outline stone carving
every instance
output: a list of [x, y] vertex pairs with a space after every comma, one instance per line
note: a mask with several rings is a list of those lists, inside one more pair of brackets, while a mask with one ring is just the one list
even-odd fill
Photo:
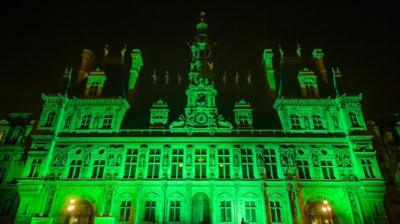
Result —
[[91, 158], [91, 153], [89, 152], [85, 155], [84, 164], [86, 166], [88, 166], [90, 162]]
[[212, 153], [210, 155], [210, 164], [211, 166], [215, 166], [215, 155], [216, 154]]

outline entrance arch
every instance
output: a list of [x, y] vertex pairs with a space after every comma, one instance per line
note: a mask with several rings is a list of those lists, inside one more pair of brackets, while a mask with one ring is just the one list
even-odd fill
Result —
[[192, 203], [192, 223], [195, 224], [209, 224], [211, 223], [210, 214], [210, 204], [208, 196], [204, 193], [198, 193], [193, 196]]
[[91, 224], [93, 223], [94, 211], [93, 207], [88, 201], [82, 200], [71, 199], [69, 202], [67, 206], [66, 213], [66, 217], [65, 224]]
[[321, 200], [323, 201], [310, 202], [307, 204], [306, 213], [307, 224], [335, 224], [339, 223], [336, 216], [333, 206], [326, 200]]

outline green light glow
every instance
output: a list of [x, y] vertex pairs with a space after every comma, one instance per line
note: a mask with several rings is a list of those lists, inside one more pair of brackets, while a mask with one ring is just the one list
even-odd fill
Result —
[[[103, 98], [101, 89], [107, 81], [105, 72], [92, 69], [92, 54], [90, 50], [84, 50], [82, 65], [78, 75], [78, 82], [87, 79], [87, 86], [83, 98], [42, 94], [43, 110], [34, 132], [28, 119], [24, 126], [16, 125], [5, 120], [0, 120], [0, 170], [1, 190], [0, 217], [4, 217], [4, 223], [94, 223], [98, 224], [137, 223], [308, 223], [386, 223], [386, 216], [383, 204], [384, 184], [372, 145], [372, 136], [368, 134], [361, 106], [361, 96], [340, 95], [334, 98], [323, 98], [319, 96], [316, 72], [302, 68], [298, 73], [298, 85], [304, 90], [302, 98], [276, 98], [274, 104], [282, 129], [254, 129], [252, 101], [239, 100], [233, 107], [234, 122], [227, 121], [218, 111], [216, 99], [218, 92], [213, 83], [215, 76], [211, 59], [213, 49], [207, 34], [208, 27], [203, 16], [196, 27], [197, 33], [191, 46], [192, 60], [190, 67], [186, 107], [177, 121], [169, 121], [169, 108], [174, 107], [173, 103], [160, 100], [155, 101], [150, 108], [149, 129], [121, 129], [131, 103], [127, 98]], [[277, 88], [272, 49], [266, 49], [262, 55], [267, 87], [274, 92]], [[140, 50], [134, 49], [131, 54], [132, 61], [129, 77], [128, 91], [134, 90], [143, 64], [143, 59]], [[322, 60], [323, 51], [313, 51], [314, 59]], [[314, 94], [305, 90], [312, 87]]]

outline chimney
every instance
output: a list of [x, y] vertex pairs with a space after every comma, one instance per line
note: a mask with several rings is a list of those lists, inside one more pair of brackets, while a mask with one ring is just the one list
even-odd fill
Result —
[[328, 78], [326, 69], [324, 63], [323, 58], [325, 54], [324, 53], [322, 50], [323, 49], [314, 49], [312, 53], [312, 56], [316, 67], [316, 71], [318, 71], [321, 75], [322, 80], [327, 84], [329, 83], [329, 79]]
[[82, 60], [80, 68], [78, 74], [77, 81], [76, 79], [77, 84], [81, 82], [89, 73], [92, 70], [94, 62], [94, 56], [91, 50], [89, 49], [84, 49], [81, 55], [82, 55]]

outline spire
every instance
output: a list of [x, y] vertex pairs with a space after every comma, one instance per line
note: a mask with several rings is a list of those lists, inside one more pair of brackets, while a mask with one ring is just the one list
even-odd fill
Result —
[[193, 41], [190, 45], [190, 48], [192, 52], [192, 60], [190, 68], [191, 72], [189, 75], [191, 83], [197, 83], [200, 79], [204, 78], [208, 79], [208, 81], [212, 82], [214, 78], [213, 69], [214, 67], [211, 58], [212, 53], [213, 49], [213, 44], [210, 43], [207, 33], [208, 29], [208, 25], [205, 21], [205, 12], [200, 12], [200, 21], [197, 23], [196, 28], [197, 31]]

